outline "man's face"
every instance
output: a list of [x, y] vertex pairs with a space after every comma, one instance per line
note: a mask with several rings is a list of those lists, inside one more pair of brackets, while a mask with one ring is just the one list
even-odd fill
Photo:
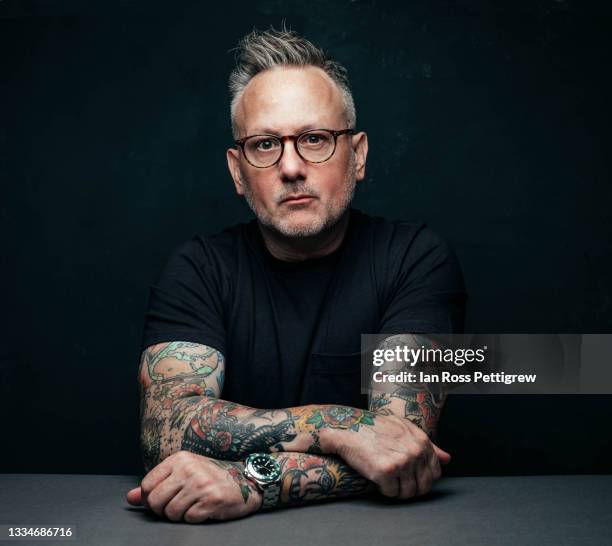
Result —
[[[322, 163], [308, 163], [297, 154], [292, 140], [285, 140], [282, 159], [275, 165], [262, 169], [254, 167], [247, 162], [241, 150], [232, 148], [227, 151], [228, 164], [238, 194], [245, 196], [249, 205], [261, 223], [288, 237], [302, 237], [315, 235], [336, 223], [348, 207], [352, 198], [356, 181], [364, 178], [367, 149], [367, 138], [364, 132], [356, 135], [342, 135], [338, 137], [334, 156]], [[278, 136], [295, 135], [309, 129], [328, 129], [339, 130], [347, 128], [346, 114], [340, 90], [324, 71], [315, 67], [289, 67], [269, 70], [255, 76], [246, 87], [236, 110], [236, 121], [241, 137], [259, 134], [270, 134]]]

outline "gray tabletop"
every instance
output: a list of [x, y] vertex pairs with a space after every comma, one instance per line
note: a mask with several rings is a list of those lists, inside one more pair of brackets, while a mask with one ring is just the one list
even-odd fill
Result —
[[276, 545], [291, 546], [320, 544], [361, 546], [469, 544], [536, 544], [540, 546], [548, 544], [612, 544], [612, 476], [557, 476], [446, 478], [437, 483], [430, 495], [422, 500], [396, 504], [382, 502], [376, 499], [354, 499], [261, 513], [241, 520], [200, 525], [178, 524], [157, 519], [143, 509], [132, 507], [125, 502], [125, 493], [139, 481], [130, 476], [65, 475], [0, 475], [0, 524], [20, 526], [37, 525], [74, 525], [77, 534], [72, 541], [39, 540], [35, 541], [15, 540], [10, 542], [25, 544], [141, 545]]

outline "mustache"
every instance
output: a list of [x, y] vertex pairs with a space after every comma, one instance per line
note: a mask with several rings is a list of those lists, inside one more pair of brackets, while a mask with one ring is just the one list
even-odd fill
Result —
[[318, 192], [306, 185], [300, 185], [294, 186], [289, 191], [285, 191], [276, 197], [277, 204], [280, 204], [284, 200], [298, 194], [307, 194], [314, 197], [319, 197]]

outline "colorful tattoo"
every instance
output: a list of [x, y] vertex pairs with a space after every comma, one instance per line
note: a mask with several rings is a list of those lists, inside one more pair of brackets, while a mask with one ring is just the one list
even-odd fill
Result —
[[144, 419], [142, 423], [141, 436], [142, 453], [145, 464], [145, 467], [151, 467], [156, 465], [159, 460], [160, 454], [161, 433], [163, 426], [163, 421], [157, 417], [151, 416]]
[[259, 451], [282, 451], [281, 442], [291, 442], [296, 436], [294, 429], [294, 420], [289, 410], [278, 410], [270, 413], [276, 417], [272, 423], [267, 422], [261, 423], [261, 417], [256, 409], [250, 416], [243, 411], [240, 419], [236, 414], [241, 413], [241, 406], [221, 400], [214, 399], [201, 401], [198, 405], [198, 410], [195, 416], [191, 419], [183, 437], [182, 448], [199, 454], [218, 459], [227, 460], [240, 460], [245, 458], [251, 453]]
[[140, 367], [141, 385], [147, 385], [141, 388], [141, 442], [144, 466], [148, 470], [155, 466], [171, 453], [180, 450], [180, 437], [202, 397], [218, 397], [222, 391], [224, 361], [223, 356], [217, 351], [209, 347], [189, 342], [173, 342], [156, 345], [142, 352]]
[[355, 431], [359, 430], [360, 425], [374, 425], [374, 414], [367, 410], [344, 406], [324, 406], [311, 412], [311, 416], [306, 419], [305, 423], [314, 425], [316, 430], [323, 428], [349, 429]]
[[[446, 396], [446, 392], [439, 383], [416, 384], [405, 385], [392, 384], [387, 386], [385, 392], [373, 391], [370, 397], [369, 409], [376, 414], [385, 415], [396, 414], [409, 419], [427, 433], [431, 438], [434, 434]], [[386, 339], [380, 344], [380, 348], [387, 349], [393, 349], [398, 346], [434, 348], [440, 348], [439, 343], [423, 335], [409, 335], [395, 335]], [[398, 371], [406, 369], [404, 363], [391, 362], [384, 366], [385, 371]]]
[[[141, 383], [148, 386], [143, 390], [142, 431], [143, 459], [148, 470], [176, 451], [186, 450], [215, 459], [227, 461], [240, 461], [253, 452], [300, 452], [317, 454], [322, 453], [321, 438], [325, 429], [339, 429], [356, 432], [375, 423], [375, 413], [367, 410], [335, 405], [315, 405], [275, 410], [255, 409], [219, 399], [223, 386], [224, 360], [222, 355], [209, 347], [187, 342], [172, 342], [151, 347], [144, 352], [141, 361]], [[322, 477], [321, 484], [326, 483], [328, 477]]]
[[234, 481], [239, 488], [245, 504], [246, 504], [250, 495], [253, 491], [253, 487], [244, 475], [244, 467], [242, 464], [233, 462], [220, 461], [212, 459], [214, 464], [228, 472], [228, 479]]
[[371, 491], [373, 484], [361, 476], [337, 457], [313, 455], [300, 453], [287, 453], [276, 457], [281, 467], [281, 505], [293, 505], [307, 502], [347, 496], [359, 495]]

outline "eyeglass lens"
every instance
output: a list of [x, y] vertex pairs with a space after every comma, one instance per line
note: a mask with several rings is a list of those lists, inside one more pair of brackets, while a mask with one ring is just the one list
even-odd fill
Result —
[[[304, 133], [300, 135], [297, 141], [297, 147], [299, 152], [303, 159], [312, 162], [323, 162], [330, 158], [334, 151], [335, 142], [333, 134], [329, 132], [320, 130], [315, 130]], [[249, 161], [256, 166], [265, 167], [273, 164], [279, 159], [282, 154], [283, 147], [280, 139], [276, 137], [267, 135], [250, 137], [244, 144], [244, 151]]]

